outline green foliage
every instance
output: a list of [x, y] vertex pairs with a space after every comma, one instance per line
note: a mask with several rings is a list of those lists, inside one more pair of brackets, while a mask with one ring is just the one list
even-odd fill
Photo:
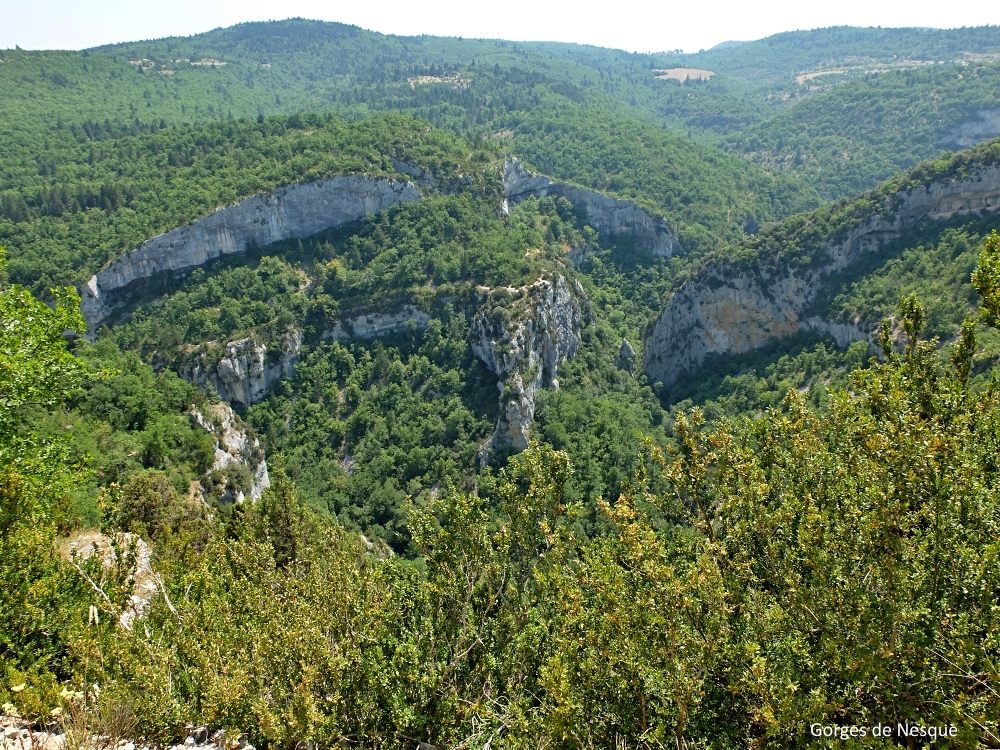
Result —
[[56, 694], [56, 679], [67, 675], [73, 660], [68, 651], [68, 640], [79, 625], [74, 609], [83, 594], [54, 552], [57, 529], [69, 525], [67, 496], [81, 473], [70, 460], [65, 439], [49, 439], [32, 431], [29, 416], [35, 408], [58, 409], [85, 375], [85, 370], [68, 351], [64, 334], [84, 327], [77, 305], [78, 298], [72, 290], [53, 290], [54, 306], [45, 305], [21, 286], [0, 286], [0, 613], [0, 701], [19, 704], [27, 711], [35, 711]]
[[679, 230], [682, 244], [688, 252], [701, 253], [745, 236], [747, 230], [792, 213], [819, 205], [810, 187], [760, 171], [674, 133], [665, 132], [645, 120], [595, 108], [560, 107], [510, 115], [504, 124], [512, 131], [512, 147], [543, 172], [638, 201], [667, 216]]
[[79, 309], [79, 298], [73, 290], [53, 289], [54, 306], [50, 307], [34, 297], [23, 287], [15, 285], [0, 288], [0, 444], [6, 444], [14, 438], [19, 420], [28, 406], [53, 407], [65, 399], [82, 377], [83, 372], [67, 349], [64, 334], [77, 335], [85, 328]]
[[956, 64], [926, 65], [909, 69], [870, 73], [861, 79], [829, 84], [817, 92], [800, 96], [797, 102], [744, 130], [728, 136], [725, 142], [731, 150], [747, 155], [755, 162], [802, 177], [827, 199], [853, 195], [920, 161], [937, 156], [941, 149], [973, 145], [978, 139], [965, 133], [981, 126], [983, 113], [993, 111], [1000, 103], [997, 93], [1000, 76], [1000, 65], [974, 59]]
[[185, 533], [201, 531], [196, 527], [204, 524], [204, 508], [192, 498], [182, 498], [170, 483], [166, 474], [157, 470], [144, 470], [131, 473], [122, 486], [111, 484], [102, 497], [105, 526], [113, 530], [125, 530], [162, 545], [180, 545], [177, 538]]
[[986, 239], [976, 267], [972, 275], [972, 284], [981, 297], [985, 321], [993, 327], [1000, 327], [1000, 235], [995, 229]]
[[[273, 489], [259, 505], [244, 506], [228, 530], [217, 527], [201, 554], [166, 579], [173, 609], [158, 598], [143, 628], [102, 642], [101, 695], [131, 700], [146, 736], [168, 739], [187, 722], [226, 727], [260, 744], [288, 747], [304, 741], [386, 747], [408, 738], [449, 746], [498, 742], [512, 748], [610, 746], [623, 740], [642, 748], [669, 742], [727, 747], [770, 744], [809, 745], [809, 724], [864, 725], [904, 722], [957, 726], [956, 747], [972, 747], [996, 734], [997, 628], [993, 603], [998, 516], [995, 468], [1000, 409], [994, 390], [971, 395], [952, 366], [939, 364], [930, 344], [919, 342], [899, 358], [860, 374], [821, 420], [793, 394], [782, 408], [740, 425], [708, 427], [697, 412], [677, 423], [678, 447], [669, 454], [654, 448], [616, 501], [599, 504], [607, 529], [593, 539], [577, 531], [581, 509], [564, 495], [573, 470], [565, 454], [533, 446], [475, 494], [449, 491], [409, 518], [420, 565], [379, 552], [306, 508], [280, 470]], [[168, 567], [178, 548], [163, 543], [158, 558]], [[663, 492], [650, 491], [653, 470], [666, 482]], [[662, 526], [643, 507], [680, 522]]]
[[[18, 195], [27, 207], [25, 215], [0, 218], [0, 239], [18, 250], [10, 259], [11, 278], [39, 290], [51, 284], [82, 280], [108, 261], [153, 236], [186, 223], [248, 195], [285, 184], [345, 173], [395, 175], [392, 160], [417, 161], [432, 172], [444, 189], [466, 172], [480, 175], [490, 152], [480, 147], [473, 156], [467, 144], [410, 118], [390, 114], [349, 123], [338, 116], [315, 116], [178, 126], [98, 141], [56, 140], [38, 157], [59, 165], [51, 174], [12, 155], [8, 163], [12, 171], [5, 196]], [[52, 204], [51, 190], [67, 196]]]
[[406, 509], [411, 501], [424, 502], [443, 487], [469, 485], [473, 480], [476, 452], [490, 431], [496, 395], [494, 383], [468, 349], [465, 319], [455, 314], [445, 323], [433, 320], [425, 333], [392, 338], [371, 347], [335, 343], [319, 346], [304, 358], [289, 386], [248, 411], [248, 418], [273, 451], [284, 454], [287, 470], [309, 504], [332, 513], [347, 527], [364, 531], [370, 538], [383, 540], [399, 551], [406, 551], [409, 537], [405, 524]]
[[[907, 344], [898, 352], [887, 322], [881, 363], [860, 343], [843, 352], [805, 338], [710, 370], [667, 415], [644, 377], [616, 365], [623, 337], [640, 348], [644, 326], [681, 274], [707, 252], [733, 255], [732, 269], [760, 261], [809, 266], [830, 238], [890, 208], [893, 194], [997, 162], [997, 143], [928, 163], [868, 194], [756, 231], [763, 223], [816, 204], [814, 187], [837, 196], [933, 152], [950, 132], [995, 100], [995, 64], [954, 65], [965, 52], [989, 48], [995, 29], [947, 32], [836, 29], [782, 36], [679, 59], [564, 45], [385, 37], [350, 27], [297, 20], [77, 53], [5, 52], [0, 71], [0, 237], [17, 248], [0, 281], [0, 700], [40, 719], [78, 690], [94, 715], [129, 705], [145, 738], [172, 742], [190, 725], [222, 727], [263, 747], [335, 746], [392, 747], [426, 741], [444, 747], [806, 747], [809, 724], [955, 724], [957, 748], [997, 744], [999, 394], [988, 381], [1000, 341], [968, 318], [970, 271], [988, 322], [996, 326], [999, 242], [986, 219], [916, 230], [856, 273], [833, 279], [816, 309], [871, 321], [904, 297], [898, 320]], [[258, 190], [341, 172], [395, 175], [403, 161], [424, 169], [424, 198], [324, 236], [262, 249], [176, 279], [159, 279], [110, 337], [66, 347], [82, 324], [74, 294], [45, 288], [82, 278], [144, 240]], [[554, 271], [583, 285], [587, 320], [577, 358], [560, 366], [560, 390], [537, 394], [536, 443], [498, 471], [475, 472], [476, 453], [495, 423], [496, 383], [469, 351], [469, 312], [476, 285], [517, 287]], [[205, 398], [169, 370], [243, 335], [272, 343], [294, 326], [306, 335], [296, 374], [246, 413], [269, 451], [273, 485], [260, 501], [219, 509], [211, 485], [246, 486], [246, 468], [212, 473], [214, 441], [187, 413]], [[529, 200], [502, 217], [497, 165], [508, 150], [549, 173], [650, 205], [677, 225], [689, 257], [646, 259], [625, 244], [603, 247], [563, 200]], [[96, 525], [100, 510], [107, 533], [130, 529], [150, 543], [161, 585], [139, 627], [123, 631], [116, 620], [135, 583], [134, 552], [118, 537], [119, 566], [67, 561], [55, 551], [77, 527]], [[324, 342], [334, 323], [409, 303], [433, 319], [376, 341]], [[891, 70], [794, 84], [794, 74], [838, 65], [845, 54]], [[701, 84], [657, 80], [650, 71], [681, 62], [711, 67], [720, 75]], [[917, 50], [951, 62], [914, 72], [896, 65]], [[951, 337], [964, 317], [955, 345], [942, 354], [919, 336]], [[667, 127], [755, 158], [761, 169]]]

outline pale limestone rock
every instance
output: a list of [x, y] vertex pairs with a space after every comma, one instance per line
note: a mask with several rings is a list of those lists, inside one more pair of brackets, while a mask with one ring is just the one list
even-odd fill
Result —
[[[664, 218], [652, 214], [631, 201], [615, 199], [602, 193], [555, 181], [548, 177], [530, 172], [515, 158], [505, 161], [503, 173], [504, 210], [527, 198], [551, 195], [567, 199], [581, 215], [585, 221], [603, 236], [616, 240], [627, 240], [633, 242], [636, 248], [654, 257], [669, 257], [683, 250], [679, 240]], [[578, 264], [589, 255], [586, 247], [575, 250], [574, 262]]]
[[279, 346], [272, 351], [263, 343], [253, 338], [240, 339], [226, 344], [223, 356], [214, 360], [204, 351], [178, 367], [178, 374], [192, 383], [204, 387], [210, 384], [224, 401], [244, 406], [248, 406], [262, 400], [278, 380], [292, 375], [302, 349], [302, 333], [297, 330], [291, 330], [283, 338]]
[[406, 330], [412, 325], [415, 329], [425, 329], [430, 320], [430, 316], [412, 305], [405, 305], [398, 310], [390, 312], [374, 312], [359, 315], [337, 322], [323, 333], [323, 339], [341, 341], [351, 339], [370, 339]]
[[1000, 108], [978, 110], [974, 117], [960, 124], [951, 132], [940, 139], [940, 145], [961, 148], [968, 148], [986, 140], [1000, 136]]
[[885, 198], [882, 213], [870, 217], [827, 241], [818, 256], [820, 260], [802, 268], [776, 263], [763, 256], [752, 269], [724, 262], [707, 266], [686, 282], [670, 299], [648, 331], [644, 340], [644, 367], [650, 379], [671, 387], [681, 376], [695, 371], [711, 356], [745, 354], [775, 340], [806, 330], [828, 333], [842, 346], [856, 340], [874, 340], [874, 321], [828, 321], [805, 313], [830, 278], [877, 252], [902, 235], [906, 228], [924, 219], [943, 220], [976, 212], [995, 213], [1000, 210], [1000, 164], [979, 167], [966, 177], [922, 185]]
[[[228, 342], [225, 346], [221, 358], [209, 348], [175, 365], [179, 375], [190, 382], [203, 387], [211, 385], [224, 401], [245, 407], [263, 400], [271, 391], [276, 382], [293, 374], [302, 352], [303, 339], [300, 330], [290, 330], [277, 347], [270, 347], [252, 337]], [[408, 303], [395, 311], [364, 313], [335, 322], [323, 334], [324, 340], [343, 341], [353, 339], [370, 339], [408, 330], [411, 326], [415, 329], [425, 329], [431, 316]]]
[[[203, 412], [193, 406], [189, 412], [195, 424], [212, 434], [215, 440], [215, 449], [212, 470], [223, 471], [235, 463], [242, 464], [249, 470], [252, 480], [249, 490], [249, 500], [256, 502], [270, 485], [270, 480], [266, 460], [258, 438], [250, 433], [247, 427], [227, 403], [209, 404]], [[232, 497], [224, 498], [239, 502], [246, 500], [246, 495], [240, 488], [233, 491], [227, 488]]]
[[288, 185], [268, 193], [249, 197], [187, 224], [150, 239], [134, 250], [112, 261], [81, 287], [82, 307], [91, 334], [117, 309], [127, 302], [132, 292], [148, 280], [161, 274], [185, 272], [224, 256], [243, 253], [254, 247], [262, 247], [287, 239], [305, 238], [386, 209], [398, 203], [421, 200], [421, 196], [412, 183], [358, 176], [339, 176], [311, 182]]
[[541, 278], [532, 284], [521, 288], [479, 289], [479, 306], [473, 317], [470, 331], [472, 352], [498, 377], [500, 395], [500, 414], [495, 431], [480, 453], [480, 460], [487, 464], [496, 451], [507, 449], [522, 450], [528, 446], [535, 409], [535, 396], [541, 387], [558, 387], [556, 376], [558, 364], [575, 355], [580, 343], [582, 316], [580, 303], [572, 293], [565, 277], [559, 274], [553, 278]]
[[632, 345], [628, 340], [623, 338], [619, 353], [616, 359], [616, 366], [623, 371], [631, 373], [634, 372], [637, 355]]

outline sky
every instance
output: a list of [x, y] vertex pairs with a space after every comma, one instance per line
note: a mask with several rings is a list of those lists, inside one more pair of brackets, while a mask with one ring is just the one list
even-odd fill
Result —
[[51, 49], [77, 49], [117, 42], [194, 34], [242, 22], [300, 17], [348, 23], [385, 33], [497, 38], [521, 41], [565, 41], [644, 52], [682, 49], [691, 53], [728, 40], [752, 40], [783, 31], [841, 25], [868, 26], [919, 26], [945, 28], [986, 25], [1000, 21], [996, 5], [990, 0], [973, 0], [957, 3], [933, 3], [910, 0], [838, 0], [834, 2], [705, 0], [691, 3], [661, 0], [619, 0], [586, 5], [562, 0], [505, 0], [493, 3], [443, 0], [167, 0], [3, 0], [8, 6], [0, 19], [0, 48]]

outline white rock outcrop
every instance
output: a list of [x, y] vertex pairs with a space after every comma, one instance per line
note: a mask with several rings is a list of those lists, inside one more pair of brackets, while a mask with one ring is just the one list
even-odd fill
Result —
[[940, 139], [940, 145], [964, 148], [971, 147], [983, 141], [1000, 136], [1000, 107], [977, 111], [974, 117], [960, 124], [953, 130]]
[[214, 458], [211, 472], [225, 472], [234, 465], [243, 465], [250, 476], [250, 483], [246, 490], [240, 487], [223, 487], [223, 499], [242, 503], [248, 496], [251, 501], [257, 501], [271, 484], [266, 460], [258, 438], [254, 436], [227, 403], [209, 404], [203, 411], [193, 406], [190, 411], [192, 420], [201, 428], [212, 434], [215, 440]]
[[676, 235], [664, 218], [652, 214], [631, 201], [616, 199], [599, 192], [555, 181], [546, 176], [533, 173], [524, 168], [520, 161], [512, 158], [505, 162], [503, 170], [504, 210], [508, 211], [510, 206], [530, 197], [542, 197], [551, 195], [567, 199], [580, 214], [585, 221], [603, 236], [615, 240], [625, 240], [634, 243], [636, 248], [654, 257], [669, 257], [683, 250]]
[[287, 185], [271, 192], [249, 197], [182, 226], [152, 238], [130, 252], [112, 261], [80, 288], [84, 316], [91, 334], [149, 280], [160, 275], [185, 272], [224, 256], [239, 254], [283, 240], [305, 238], [381, 211], [401, 202], [418, 201], [422, 197], [412, 183], [358, 176], [339, 176], [310, 182]]
[[500, 394], [500, 413], [494, 433], [480, 451], [480, 461], [487, 464], [497, 451], [511, 449], [520, 451], [527, 447], [534, 417], [536, 393], [543, 387], [558, 387], [557, 370], [560, 363], [575, 355], [579, 346], [582, 317], [581, 306], [564, 276], [558, 275], [553, 278], [542, 277], [532, 284], [518, 288], [480, 288], [478, 309], [473, 316], [470, 333], [472, 351], [497, 377]]
[[[221, 356], [211, 346], [174, 366], [180, 376], [202, 388], [212, 387], [223, 401], [245, 407], [263, 400], [279, 380], [292, 376], [303, 351], [303, 339], [301, 331], [293, 329], [286, 334], [277, 346], [269, 346], [253, 337], [231, 341], [224, 345]], [[343, 341], [354, 339], [373, 339], [413, 328], [419, 330], [425, 328], [432, 317], [409, 303], [393, 311], [363, 313], [337, 321], [322, 333], [324, 340]]]
[[881, 211], [843, 230], [825, 242], [808, 265], [777, 261], [764, 253], [752, 265], [723, 262], [705, 266], [679, 288], [649, 328], [644, 339], [644, 366], [650, 380], [670, 386], [683, 376], [697, 370], [709, 357], [744, 354], [775, 340], [807, 329], [830, 334], [842, 347], [855, 340], [873, 340], [876, 322], [827, 320], [810, 313], [809, 308], [829, 280], [865, 258], [882, 252], [888, 244], [900, 238], [906, 229], [923, 220], [947, 220], [959, 215], [1000, 212], [1000, 165], [981, 165], [962, 177], [933, 182], [881, 198]]
[[323, 339], [338, 341], [353, 339], [370, 339], [406, 330], [412, 325], [415, 329], [424, 329], [431, 319], [429, 315], [412, 305], [404, 305], [399, 310], [386, 312], [374, 312], [362, 314], [337, 322], [323, 333]]
[[202, 352], [177, 367], [178, 374], [190, 382], [203, 387], [211, 386], [222, 400], [245, 407], [258, 402], [264, 398], [278, 380], [292, 375], [301, 353], [303, 335], [297, 330], [291, 330], [283, 338], [280, 345], [269, 350], [268, 346], [252, 337], [228, 342], [221, 357], [214, 356], [209, 352]]

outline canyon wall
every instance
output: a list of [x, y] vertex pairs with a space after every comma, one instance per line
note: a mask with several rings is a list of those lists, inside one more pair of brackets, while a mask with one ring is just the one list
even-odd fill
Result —
[[82, 308], [91, 334], [150, 280], [161, 275], [185, 272], [224, 256], [244, 253], [251, 249], [290, 239], [305, 238], [383, 210], [401, 202], [421, 200], [421, 196], [412, 183], [358, 176], [338, 176], [312, 182], [287, 185], [269, 193], [252, 196], [148, 240], [137, 248], [109, 263], [81, 287]]
[[548, 177], [530, 172], [516, 159], [507, 159], [503, 168], [504, 208], [530, 197], [542, 197], [551, 195], [567, 199], [581, 215], [584, 221], [608, 239], [632, 241], [636, 248], [655, 257], [669, 257], [682, 251], [681, 244], [666, 220], [647, 211], [631, 201], [616, 199], [602, 193], [555, 181]]
[[900, 238], [906, 229], [923, 220], [946, 220], [957, 216], [1000, 211], [1000, 165], [981, 165], [971, 168], [966, 175], [922, 185], [881, 197], [880, 210], [849, 224], [822, 244], [809, 263], [780, 262], [764, 253], [749, 264], [724, 261], [703, 266], [671, 298], [645, 334], [644, 366], [650, 380], [670, 386], [683, 376], [693, 373], [710, 357], [743, 354], [781, 338], [809, 329], [829, 333], [840, 344], [873, 337], [874, 325], [859, 321], [827, 320], [810, 313], [809, 307], [832, 278], [864, 259], [883, 252], [890, 243]]

